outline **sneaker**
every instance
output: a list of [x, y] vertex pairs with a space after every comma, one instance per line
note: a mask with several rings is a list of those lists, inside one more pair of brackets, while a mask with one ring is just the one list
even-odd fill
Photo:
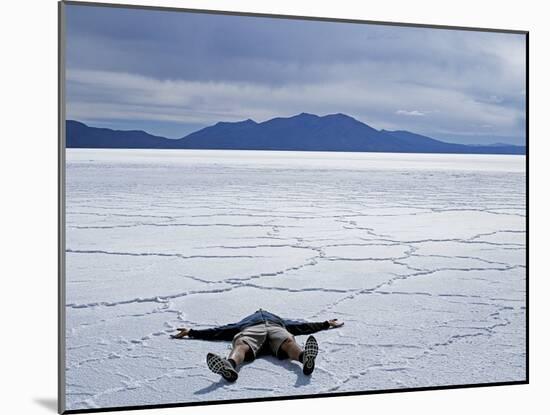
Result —
[[229, 382], [234, 382], [238, 379], [238, 374], [231, 364], [227, 359], [223, 358], [218, 355], [212, 353], [208, 353], [206, 360], [208, 367], [213, 373], [221, 375], [225, 379]]
[[318, 344], [314, 336], [309, 336], [305, 344], [303, 353], [303, 371], [304, 375], [311, 375], [315, 367], [315, 359], [318, 354]]

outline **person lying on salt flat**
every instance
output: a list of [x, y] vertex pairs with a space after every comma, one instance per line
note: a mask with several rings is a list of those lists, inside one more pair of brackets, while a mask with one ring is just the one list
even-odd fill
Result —
[[183, 328], [178, 328], [179, 333], [170, 337], [177, 339], [181, 339], [187, 336], [191, 338], [207, 340], [232, 340], [232, 349], [227, 359], [213, 353], [207, 353], [206, 363], [211, 371], [220, 375], [229, 382], [235, 382], [238, 377], [237, 367], [244, 361], [253, 361], [258, 355], [270, 353], [280, 359], [289, 358], [303, 363], [303, 373], [309, 376], [313, 372], [318, 351], [318, 345], [315, 337], [310, 335], [306, 341], [303, 350], [296, 342], [294, 335], [305, 335], [328, 329], [341, 327], [344, 323], [334, 319], [321, 322], [307, 322], [282, 318], [265, 310], [260, 309], [238, 322], [203, 330]]

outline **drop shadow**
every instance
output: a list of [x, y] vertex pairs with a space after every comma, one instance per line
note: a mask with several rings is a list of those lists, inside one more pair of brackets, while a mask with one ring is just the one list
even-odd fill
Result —
[[294, 387], [298, 388], [310, 384], [311, 380], [311, 376], [307, 376], [303, 374], [302, 367], [296, 362], [289, 359], [278, 359], [277, 357], [269, 356], [265, 357], [265, 359], [274, 365], [278, 366], [295, 373], [297, 377], [295, 382]]
[[35, 397], [34, 402], [52, 412], [57, 413], [57, 408], [58, 410], [57, 403], [57, 399], [53, 398], [36, 398]]
[[194, 395], [201, 395], [209, 393], [221, 388], [222, 388], [228, 385], [228, 383], [225, 379], [221, 378], [218, 382], [214, 382], [210, 385], [194, 392]]
[[[210, 385], [194, 392], [195, 395], [200, 395], [209, 393], [218, 389], [223, 388], [232, 384], [226, 380], [222, 378], [217, 382], [214, 382]], [[236, 369], [238, 373], [239, 373], [242, 368], [254, 362], [244, 362], [241, 366]], [[238, 379], [237, 382], [238, 384]]]
[[[294, 387], [297, 388], [311, 384], [311, 376], [307, 376], [303, 374], [302, 367], [296, 362], [289, 359], [279, 359], [273, 356], [262, 356], [255, 359], [265, 359], [274, 365], [295, 373], [297, 377]], [[208, 386], [198, 390], [193, 393], [195, 395], [203, 395], [225, 387], [231, 385], [226, 380], [222, 378], [218, 382], [214, 382]], [[252, 364], [253, 366], [254, 362], [245, 362], [238, 370], [245, 366]]]

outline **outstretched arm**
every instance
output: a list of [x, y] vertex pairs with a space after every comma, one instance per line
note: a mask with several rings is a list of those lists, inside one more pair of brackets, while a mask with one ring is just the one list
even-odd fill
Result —
[[231, 340], [239, 332], [238, 327], [234, 324], [227, 324], [227, 325], [206, 329], [197, 329], [179, 328], [177, 329], [179, 332], [171, 337], [175, 339], [181, 339], [185, 337], [207, 340]]
[[180, 339], [185, 337], [189, 335], [190, 329], [184, 328], [177, 328], [177, 329], [179, 332], [177, 334], [169, 336], [172, 338], [176, 339]]
[[322, 322], [300, 322], [289, 320], [285, 320], [285, 327], [291, 334], [296, 335], [302, 335], [311, 334], [319, 331], [324, 330], [341, 327], [344, 323], [339, 321], [336, 319], [332, 319]]

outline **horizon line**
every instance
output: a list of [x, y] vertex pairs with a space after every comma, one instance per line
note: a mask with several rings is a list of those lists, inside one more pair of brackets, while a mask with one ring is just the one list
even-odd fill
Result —
[[87, 122], [75, 119], [65, 119], [65, 123], [70, 121], [80, 123], [90, 128], [106, 129], [107, 130], [123, 132], [141, 132], [151, 136], [169, 140], [182, 140], [190, 135], [209, 127], [224, 123], [229, 124], [235, 124], [248, 122], [252, 122], [257, 125], [260, 125], [276, 119], [289, 119], [301, 116], [310, 116], [318, 118], [324, 118], [332, 116], [339, 116], [346, 117], [372, 128], [379, 132], [404, 132], [417, 135], [439, 141], [443, 143], [467, 146], [475, 146], [489, 147], [493, 146], [526, 147], [526, 144], [514, 144], [497, 142], [493, 142], [488, 144], [476, 143], [465, 143], [446, 141], [434, 137], [430, 135], [426, 135], [403, 129], [388, 130], [383, 128], [382, 129], [378, 129], [352, 116], [340, 112], [321, 115], [305, 112], [301, 112], [301, 113], [289, 116], [276, 116], [259, 122], [251, 118], [244, 119], [239, 121], [219, 121], [205, 126], [189, 133], [184, 136], [176, 138], [171, 138], [151, 133], [143, 129], [122, 129], [103, 127], [92, 125]]

